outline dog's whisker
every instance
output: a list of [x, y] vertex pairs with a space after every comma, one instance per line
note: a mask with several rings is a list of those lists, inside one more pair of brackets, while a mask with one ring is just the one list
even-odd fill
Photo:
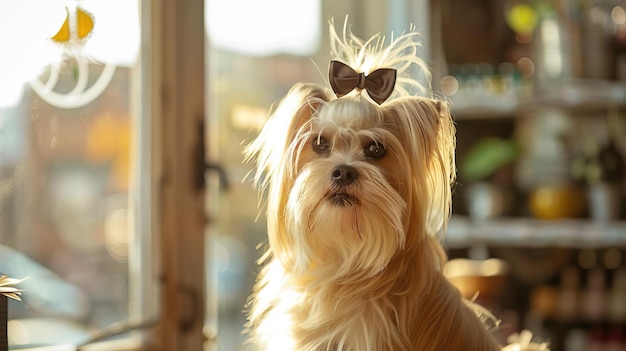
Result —
[[311, 220], [314, 214], [313, 210], [309, 215], [308, 217], [307, 224], [308, 229], [310, 232], [315, 230], [315, 226], [311, 225]]
[[355, 230], [360, 240], [363, 241], [363, 237], [360, 229], [359, 224], [358, 212], [356, 207], [353, 207], [353, 225], [352, 229]]
[[[317, 212], [323, 200], [318, 200], [315, 205], [311, 211], [308, 216], [307, 222], [307, 226], [310, 232], [311, 231], [315, 230], [315, 225], [311, 225], [311, 221], [313, 217]], [[327, 196], [326, 194], [325, 198]]]

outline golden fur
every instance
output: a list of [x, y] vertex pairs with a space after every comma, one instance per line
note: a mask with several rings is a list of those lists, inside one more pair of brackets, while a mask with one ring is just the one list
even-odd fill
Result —
[[[261, 261], [264, 265], [250, 299], [249, 329], [250, 341], [261, 350], [300, 351], [399, 351], [403, 350], [488, 351], [500, 349], [475, 312], [443, 276], [441, 268], [447, 259], [439, 240], [451, 212], [451, 187], [455, 179], [455, 131], [448, 104], [428, 96], [429, 88], [418, 83], [419, 79], [404, 76], [410, 67], [417, 67], [423, 73], [428, 72], [416, 55], [416, 33], [410, 32], [395, 39], [384, 49], [379, 35], [365, 42], [345, 32], [340, 38], [331, 24], [331, 46], [334, 56], [360, 72], [369, 72], [382, 67], [396, 68], [399, 76], [394, 94], [379, 106], [360, 90], [338, 99], [326, 88], [312, 84], [296, 84], [281, 102], [257, 138], [246, 150], [246, 159], [257, 163], [254, 180], [265, 201], [269, 247]], [[348, 165], [357, 171], [358, 179], [349, 185], [339, 186], [332, 181], [331, 173], [340, 165]], [[380, 159], [368, 157], [364, 150], [371, 145], [383, 147], [387, 153]], [[329, 148], [323, 152], [316, 151], [311, 145], [325, 141]], [[427, 96], [414, 96], [415, 90]]]

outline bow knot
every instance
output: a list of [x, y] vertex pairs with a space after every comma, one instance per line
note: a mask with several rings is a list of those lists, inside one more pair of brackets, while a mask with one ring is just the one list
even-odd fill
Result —
[[381, 104], [390, 96], [394, 89], [396, 78], [396, 70], [388, 68], [377, 69], [366, 76], [363, 72], [358, 73], [353, 69], [347, 65], [341, 62], [332, 60], [330, 63], [329, 72], [330, 84], [337, 97], [341, 97], [349, 93], [356, 88], [360, 90], [365, 89], [370, 97], [377, 103]]

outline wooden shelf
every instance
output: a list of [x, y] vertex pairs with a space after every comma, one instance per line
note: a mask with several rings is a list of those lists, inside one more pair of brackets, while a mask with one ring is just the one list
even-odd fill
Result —
[[546, 221], [529, 218], [502, 218], [490, 220], [478, 221], [473, 220], [466, 216], [454, 215], [450, 221], [445, 238], [445, 245], [450, 248], [462, 248], [480, 245], [495, 246], [541, 247], [593, 248], [616, 247], [626, 248], [626, 221], [599, 222], [580, 219], [568, 219], [552, 221]]
[[451, 96], [452, 112], [457, 120], [474, 119], [511, 118], [521, 116], [545, 109], [559, 109], [577, 115], [602, 114], [607, 113], [609, 108], [616, 108], [623, 109], [626, 105], [626, 86], [620, 83], [605, 81], [576, 81], [562, 84], [550, 91], [536, 94], [530, 97], [492, 96], [468, 96], [457, 98]]

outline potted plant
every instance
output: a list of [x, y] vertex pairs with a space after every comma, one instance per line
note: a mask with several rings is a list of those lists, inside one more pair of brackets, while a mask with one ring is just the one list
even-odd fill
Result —
[[8, 350], [8, 337], [7, 333], [8, 313], [8, 298], [11, 298], [21, 302], [21, 290], [15, 287], [24, 280], [11, 278], [0, 274], [0, 351], [4, 351]]
[[470, 216], [474, 219], [484, 219], [496, 217], [506, 213], [511, 208], [511, 192], [503, 189], [500, 178], [506, 178], [506, 170], [511, 168], [519, 154], [519, 147], [513, 139], [505, 139], [493, 137], [487, 137], [479, 141], [469, 149], [459, 166], [460, 180], [467, 184], [467, 203]]

